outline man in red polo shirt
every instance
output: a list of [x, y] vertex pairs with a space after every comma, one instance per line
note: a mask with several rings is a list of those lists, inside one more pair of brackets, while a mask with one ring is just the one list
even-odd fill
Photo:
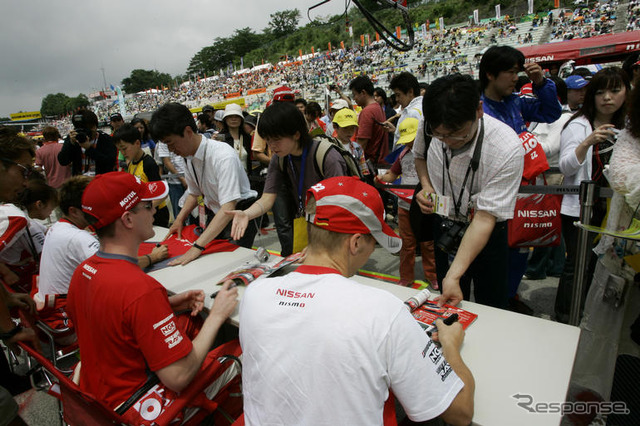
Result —
[[206, 374], [216, 359], [208, 355], [219, 329], [236, 306], [237, 289], [229, 289], [229, 283], [224, 285], [200, 331], [195, 339], [190, 340], [181, 321], [182, 317], [176, 317], [174, 311], [190, 310], [193, 317], [204, 307], [204, 291], [194, 290], [168, 297], [164, 287], [141, 270], [136, 259], [138, 247], [142, 242], [154, 236], [153, 223], [154, 206], [151, 201], [167, 197], [169, 187], [163, 181], [144, 183], [134, 176], [124, 172], [112, 172], [97, 176], [87, 187], [82, 198], [82, 208], [100, 240], [100, 251], [79, 265], [71, 279], [66, 308], [75, 325], [82, 357], [80, 388], [115, 410], [147, 383], [152, 371], [161, 382], [150, 389], [156, 400], [151, 411], [143, 404], [135, 404], [123, 414], [128, 421], [137, 424], [151, 424], [173, 400], [180, 398], [177, 394], [187, 387], [197, 375]]
[[387, 119], [380, 105], [374, 100], [373, 96], [374, 86], [370, 79], [366, 76], [358, 76], [350, 82], [349, 87], [352, 93], [352, 97], [362, 109], [358, 118], [358, 124], [357, 141], [363, 149], [367, 160], [371, 160], [375, 164], [385, 163], [384, 159], [389, 153], [388, 139], [386, 128], [381, 124]]

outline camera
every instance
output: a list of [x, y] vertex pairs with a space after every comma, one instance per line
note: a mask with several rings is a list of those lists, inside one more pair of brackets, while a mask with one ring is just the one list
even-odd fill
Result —
[[468, 226], [467, 223], [445, 219], [441, 225], [442, 234], [441, 235], [436, 243], [436, 246], [445, 253], [452, 254], [456, 253], [461, 241]]
[[84, 116], [81, 114], [74, 114], [72, 117], [72, 122], [74, 129], [76, 132], [76, 139], [78, 143], [82, 144], [91, 139], [92, 132], [87, 127], [84, 120]]
[[330, 83], [329, 88], [331, 91], [335, 91], [337, 88], [338, 87], [334, 84], [331, 84]]

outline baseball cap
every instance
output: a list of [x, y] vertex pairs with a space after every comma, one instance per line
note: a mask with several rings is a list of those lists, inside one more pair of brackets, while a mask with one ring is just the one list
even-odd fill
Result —
[[202, 107], [202, 112], [216, 111], [215, 110], [211, 105], [204, 105], [206, 106]]
[[633, 64], [632, 67], [636, 66], [640, 66], [640, 60], [639, 60]]
[[272, 102], [295, 102], [295, 95], [292, 89], [286, 86], [282, 86], [275, 89], [273, 93]]
[[330, 108], [330, 109], [339, 110], [343, 109], [344, 108], [348, 108], [348, 104], [346, 100], [342, 99], [338, 99], [332, 102]]
[[119, 113], [114, 113], [110, 115], [110, 121], [123, 121], [123, 118], [121, 114]]
[[335, 115], [332, 122], [337, 124], [339, 127], [358, 126], [358, 123], [355, 112], [353, 110], [346, 108], [339, 110]]
[[414, 141], [417, 133], [419, 122], [418, 118], [411, 117], [407, 117], [400, 123], [399, 128], [399, 134], [400, 136], [397, 142], [399, 144], [405, 144], [410, 143]]
[[214, 116], [214, 120], [219, 121], [223, 121], [224, 113], [224, 111], [222, 110], [216, 110]]
[[312, 196], [316, 202], [316, 214], [307, 214], [305, 218], [308, 222], [327, 230], [339, 233], [352, 234], [359, 233], [372, 235], [379, 244], [391, 253], [395, 253], [399, 251], [402, 245], [402, 239], [384, 222], [385, 214], [384, 207], [381, 197], [376, 189], [355, 177], [345, 176], [339, 176], [323, 180], [309, 189], [306, 197], [307, 203]]
[[256, 126], [257, 128], [257, 123], [258, 117], [248, 114], [244, 119], [244, 123], [247, 124], [248, 124], [255, 128]]
[[240, 117], [243, 118], [242, 109], [240, 105], [233, 103], [225, 105], [225, 109], [224, 112], [223, 119], [227, 117], [235, 115]]
[[567, 89], [580, 89], [588, 85], [588, 81], [581, 76], [579, 75], [570, 75], [570, 76], [566, 78], [565, 82], [567, 86]]
[[532, 83], [529, 83], [525, 84], [521, 87], [520, 92], [521, 95], [533, 95], [533, 90]]
[[96, 230], [112, 223], [126, 212], [130, 210], [141, 201], [150, 201], [164, 198], [168, 195], [169, 187], [164, 181], [142, 182], [137, 176], [124, 172], [111, 172], [97, 175], [86, 188], [82, 197], [82, 210], [98, 220], [91, 227]]

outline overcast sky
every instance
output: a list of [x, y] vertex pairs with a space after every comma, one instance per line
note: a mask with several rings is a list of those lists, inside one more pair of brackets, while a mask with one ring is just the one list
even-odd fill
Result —
[[[280, 10], [298, 8], [301, 13], [300, 25], [308, 24], [307, 9], [321, 0], [110, 0], [106, 1], [56, 0], [3, 0], [0, 15], [0, 59], [0, 116], [7, 117], [12, 113], [39, 110], [42, 98], [48, 94], [61, 92], [71, 96], [90, 93], [103, 88], [103, 66], [107, 85], [117, 85], [135, 69], [154, 69], [174, 75], [184, 73], [192, 56], [216, 38], [229, 36], [238, 28], [250, 27], [259, 34], [268, 24], [270, 14]], [[312, 17], [339, 14], [344, 10], [344, 0], [332, 0], [311, 12]]]

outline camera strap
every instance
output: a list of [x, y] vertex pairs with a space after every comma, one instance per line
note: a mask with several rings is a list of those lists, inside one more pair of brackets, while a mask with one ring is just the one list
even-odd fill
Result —
[[456, 199], [449, 171], [450, 161], [446, 153], [445, 147], [443, 145], [443, 155], [444, 159], [443, 164], [443, 196], [445, 191], [444, 172], [445, 167], [451, 190], [456, 218], [460, 217], [460, 209], [464, 192], [470, 172], [472, 175], [469, 193], [469, 199], [471, 198], [474, 178], [477, 170], [479, 166], [482, 146], [484, 135], [484, 121], [482, 117], [480, 120], [480, 127], [473, 155], [465, 174], [465, 177], [461, 186], [459, 196], [457, 200]]

